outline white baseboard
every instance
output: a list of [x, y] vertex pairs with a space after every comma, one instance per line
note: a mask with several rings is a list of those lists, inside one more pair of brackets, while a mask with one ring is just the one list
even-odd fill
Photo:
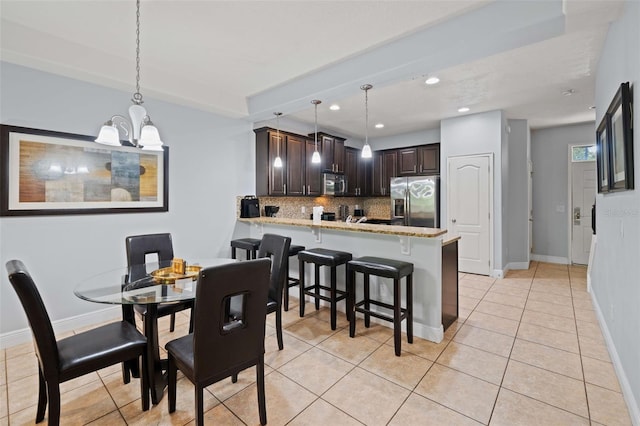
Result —
[[512, 262], [507, 265], [506, 270], [528, 270], [530, 265], [530, 262], [526, 261], [528, 262]]
[[[51, 322], [55, 333], [61, 333], [111, 320], [122, 318], [122, 312], [120, 306], [114, 306], [100, 310]], [[25, 329], [13, 331], [0, 335], [0, 349], [4, 349], [13, 346], [27, 342], [32, 341], [32, 335], [30, 327]]]
[[591, 292], [591, 274], [593, 262], [595, 255], [597, 239], [597, 236], [594, 234], [592, 237], [589, 256], [587, 271], [587, 290], [590, 294]]
[[636, 402], [632, 389], [619, 357], [606, 323], [602, 312], [593, 293], [591, 293], [591, 297], [595, 312], [601, 329], [603, 333], [607, 348], [612, 361], [622, 392], [625, 401], [627, 405], [632, 423], [635, 426], [640, 426], [640, 408]]
[[505, 276], [508, 271], [510, 269], [506, 268], [503, 270], [495, 269], [492, 271], [490, 276], [494, 278], [501, 279]]
[[562, 257], [552, 256], [533, 254], [532, 252], [531, 259], [533, 260], [543, 262], [551, 263], [564, 264], [568, 264], [570, 263], [568, 258], [566, 257]]

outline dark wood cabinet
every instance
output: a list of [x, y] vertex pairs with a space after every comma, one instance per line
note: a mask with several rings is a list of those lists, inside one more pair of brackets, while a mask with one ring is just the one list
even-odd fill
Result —
[[372, 162], [371, 159], [361, 159], [361, 150], [349, 147], [345, 147], [345, 164], [344, 169], [347, 182], [347, 187], [345, 195], [350, 196], [369, 196], [371, 192], [371, 177], [370, 166]]
[[285, 165], [286, 169], [286, 180], [287, 184], [286, 189], [286, 195], [297, 196], [305, 195], [306, 189], [306, 173], [305, 166], [306, 144], [306, 140], [307, 139], [291, 135], [287, 135], [286, 145], [287, 149], [287, 161]]
[[[265, 128], [255, 130], [256, 136], [256, 195], [286, 195], [286, 189], [286, 152], [285, 135], [281, 133], [278, 137], [276, 130]], [[275, 158], [279, 154], [283, 162], [283, 167], [277, 168], [273, 166]]]
[[372, 185], [373, 183], [371, 194], [375, 196], [388, 196], [389, 193], [390, 178], [398, 176], [397, 166], [398, 164], [398, 151], [394, 150], [374, 151], [372, 169]]
[[[306, 189], [303, 195], [318, 196], [322, 195], [322, 187], [323, 183], [322, 180], [322, 170], [321, 163], [312, 164], [311, 159], [315, 150], [315, 145], [314, 141], [309, 139], [306, 141], [305, 160], [305, 177]], [[318, 147], [318, 151], [320, 151], [320, 147]]]
[[[336, 173], [344, 173], [345, 169], [345, 139], [319, 132], [318, 133], [318, 144], [321, 145], [322, 167], [323, 172]], [[309, 137], [313, 138], [315, 134], [310, 134]]]
[[398, 176], [417, 175], [421, 175], [440, 174], [439, 144], [430, 144], [426, 145], [398, 149]]

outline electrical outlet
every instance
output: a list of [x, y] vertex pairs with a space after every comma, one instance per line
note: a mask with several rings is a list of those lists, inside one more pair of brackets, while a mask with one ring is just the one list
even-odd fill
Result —
[[301, 207], [301, 212], [302, 214], [306, 213], [306, 207], [304, 206]]

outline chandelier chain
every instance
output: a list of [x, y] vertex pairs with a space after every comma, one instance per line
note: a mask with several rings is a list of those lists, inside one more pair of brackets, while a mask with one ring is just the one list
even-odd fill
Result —
[[368, 88], [365, 89], [365, 144], [368, 144], [368, 92]]
[[133, 95], [132, 101], [138, 105], [143, 103], [142, 95], [140, 92], [140, 0], [137, 0], [136, 19], [136, 91]]

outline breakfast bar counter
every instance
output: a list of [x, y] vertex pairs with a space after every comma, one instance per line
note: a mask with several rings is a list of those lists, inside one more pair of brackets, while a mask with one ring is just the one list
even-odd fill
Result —
[[[444, 331], [455, 319], [451, 317], [452, 303], [456, 304], [453, 310], [457, 318], [457, 257], [452, 261], [452, 256], [442, 253], [449, 253], [454, 246], [457, 250], [457, 237], [451, 237], [445, 229], [359, 223], [350, 223], [330, 221], [322, 221], [318, 224], [308, 219], [300, 219], [266, 217], [238, 218], [233, 234], [233, 238], [261, 238], [264, 233], [273, 233], [292, 237], [292, 244], [303, 245], [307, 248], [325, 248], [350, 252], [354, 257], [371, 256], [395, 259], [414, 263], [413, 285], [414, 335], [437, 343], [443, 339]], [[393, 281], [371, 276], [371, 297], [390, 302], [393, 296]], [[346, 289], [345, 274], [341, 267], [338, 272], [338, 287]], [[362, 290], [362, 282], [357, 282], [357, 290], [359, 294]], [[293, 272], [297, 267], [297, 262], [290, 262]], [[443, 302], [448, 306], [443, 316]]]

